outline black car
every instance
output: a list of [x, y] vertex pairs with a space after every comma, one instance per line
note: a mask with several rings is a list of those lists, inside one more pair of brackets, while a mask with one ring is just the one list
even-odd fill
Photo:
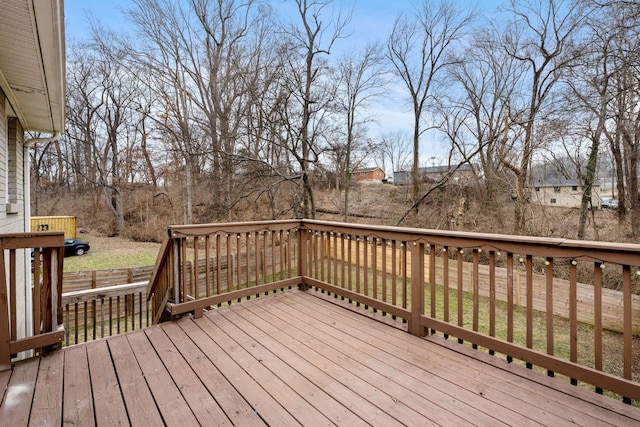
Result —
[[71, 256], [76, 255], [80, 256], [85, 254], [90, 248], [89, 242], [84, 241], [76, 239], [66, 238], [64, 248], [64, 256]]

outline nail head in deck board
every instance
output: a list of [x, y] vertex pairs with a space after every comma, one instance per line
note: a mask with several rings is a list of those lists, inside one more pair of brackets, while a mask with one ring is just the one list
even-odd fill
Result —
[[204, 317], [193, 321], [205, 330], [205, 332], [210, 337], [234, 359], [237, 364], [259, 383], [269, 385], [268, 391], [303, 425], [328, 425], [332, 424], [330, 420], [308, 402], [300, 397], [291, 387], [279, 378], [273, 375], [266, 367], [259, 363], [237, 343], [221, 329], [207, 318]]
[[61, 425], [62, 421], [62, 416], [64, 360], [64, 353], [59, 351], [49, 354], [41, 359], [29, 423], [30, 425], [47, 426]]
[[266, 426], [266, 424], [243, 397], [212, 363], [206, 356], [175, 322], [166, 322], [161, 325], [162, 329], [176, 346], [184, 359], [191, 367], [202, 383], [234, 424], [239, 426], [250, 427]]
[[193, 341], [234, 387], [251, 405], [255, 410], [269, 425], [280, 426], [299, 426], [300, 424], [279, 402], [249, 375], [221, 348], [200, 328], [191, 320], [186, 318], [176, 322], [180, 327]]
[[162, 425], [163, 421], [158, 409], [127, 339], [127, 335], [120, 335], [108, 339], [107, 341], [112, 360], [114, 365], [129, 418], [131, 425], [151, 426]]
[[92, 345], [87, 347], [87, 353], [91, 375], [91, 384], [93, 395], [93, 400], [95, 407], [95, 415], [97, 425], [128, 425], [129, 421], [125, 406], [113, 365], [108, 349], [106, 340], [99, 340]]
[[182, 357], [174, 345], [164, 332], [162, 328], [151, 328], [145, 330], [148, 339], [156, 350], [166, 369], [172, 378], [194, 415], [202, 425], [211, 425], [228, 426], [232, 425], [227, 416], [218, 404], [214, 398], [204, 386], [201, 381]]
[[136, 333], [126, 335], [146, 381], [166, 425], [183, 425], [187, 426], [192, 425], [197, 425], [197, 420], [180, 392], [168, 373], [142, 329]]
[[64, 396], [63, 401], [63, 424], [76, 425], [84, 425], [91, 426], [95, 425], [95, 418], [90, 383], [89, 367], [87, 358], [86, 345], [80, 345], [69, 348], [65, 353], [64, 368], [64, 373], [65, 379], [63, 389]]
[[11, 373], [7, 389], [4, 392], [4, 397], [0, 411], [0, 420], [8, 426], [26, 426], [29, 419], [29, 415], [35, 388], [40, 359], [32, 359], [27, 361], [16, 364]]

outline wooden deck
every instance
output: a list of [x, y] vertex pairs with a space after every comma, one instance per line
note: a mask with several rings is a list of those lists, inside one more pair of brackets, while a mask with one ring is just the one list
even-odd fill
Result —
[[169, 322], [119, 336], [71, 347], [43, 358], [17, 363], [13, 370], [0, 373], [0, 392], [4, 392], [0, 409], [0, 426], [52, 425], [157, 425], [184, 426], [200, 425], [277, 426], [302, 425], [392, 426], [457, 425], [589, 425], [634, 425], [640, 423], [640, 410], [470, 349], [435, 337], [424, 339], [342, 307], [313, 293], [293, 290], [208, 312], [203, 318]]

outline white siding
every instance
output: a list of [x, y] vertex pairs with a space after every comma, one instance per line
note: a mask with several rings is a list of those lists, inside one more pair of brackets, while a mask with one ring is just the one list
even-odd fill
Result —
[[[8, 117], [5, 97], [0, 89], [0, 234], [23, 232], [27, 231], [24, 210], [24, 133], [22, 127], [17, 119]], [[16, 291], [17, 315], [17, 330], [19, 338], [30, 335], [30, 321], [26, 319], [25, 313], [31, 309], [31, 294], [30, 277], [30, 262], [25, 251], [16, 251], [17, 261], [16, 281], [18, 289]], [[7, 213], [7, 197], [8, 193], [12, 198], [18, 209], [11, 213]]]

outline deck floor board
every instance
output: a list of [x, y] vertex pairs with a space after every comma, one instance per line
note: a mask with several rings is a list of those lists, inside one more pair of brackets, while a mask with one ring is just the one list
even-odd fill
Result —
[[87, 345], [79, 345], [69, 348], [65, 353], [64, 361], [63, 402], [63, 424], [68, 425], [84, 425], [91, 426], [95, 425], [95, 413], [93, 403], [91, 385], [91, 380], [86, 349]]
[[106, 340], [100, 340], [91, 345], [86, 346], [89, 363], [89, 369], [91, 373], [91, 382], [96, 421], [96, 425], [128, 425], [129, 423], [125, 405], [118, 383], [118, 379], [115, 372], [108, 349]]
[[143, 426], [240, 425], [244, 426], [399, 425], [613, 425], [618, 426], [640, 424], [640, 410], [505, 361], [437, 337], [417, 338], [400, 329], [362, 314], [358, 309], [345, 309], [342, 302], [308, 292], [293, 290], [210, 311], [199, 319], [187, 318], [65, 349], [44, 357], [16, 363], [12, 371], [0, 373], [0, 427], [36, 425], [124, 425]]
[[64, 356], [64, 352], [54, 352], [50, 357], [41, 359], [30, 417], [31, 424], [39, 426], [60, 425], [62, 421], [63, 370], [62, 367]]

